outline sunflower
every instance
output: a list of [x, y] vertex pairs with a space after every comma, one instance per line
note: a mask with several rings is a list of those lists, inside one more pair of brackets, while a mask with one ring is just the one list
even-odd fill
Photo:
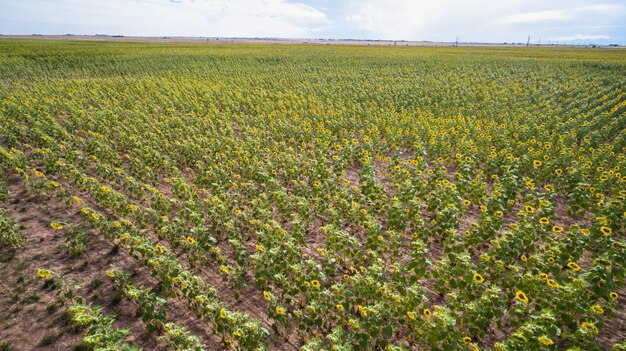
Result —
[[619, 296], [617, 292], [612, 291], [609, 295], [611, 299], [616, 300], [617, 300], [618, 296]]
[[519, 290], [518, 290], [515, 295], [516, 299], [524, 303], [528, 303], [529, 301], [528, 297], [526, 295], [523, 291]]
[[407, 311], [407, 313], [406, 313], [408, 318], [412, 320], [416, 319], [415, 318], [415, 316], [411, 311]]
[[471, 201], [466, 199], [467, 200], [463, 200], [463, 204], [466, 206], [470, 206], [471, 205]]
[[269, 292], [265, 291], [263, 291], [263, 296], [267, 301], [271, 301], [271, 294], [270, 296]]
[[360, 314], [364, 317], [368, 316], [367, 315], [367, 312], [363, 306], [359, 305], [358, 304], [357, 308]]
[[541, 217], [539, 221], [540, 221], [540, 223], [545, 225], [548, 224], [549, 224], [549, 219], [545, 217]]
[[563, 231], [563, 227], [559, 226], [553, 226], [552, 228], [552, 232], [557, 233], [559, 233]]
[[556, 175], [561, 175], [563, 171], [561, 170], [563, 169], [556, 169], [555, 172]]
[[105, 274], [110, 278], [115, 278], [116, 276], [116, 275], [113, 271], [107, 270], [105, 270]]
[[601, 226], [600, 231], [605, 235], [610, 235], [612, 233], [612, 229], [608, 227], [604, 226]]
[[569, 268], [575, 271], [579, 271], [581, 269], [579, 265], [577, 263], [573, 262], [569, 262], [567, 265]]
[[546, 280], [548, 279], [548, 275], [545, 273], [540, 273], [539, 276], [540, 278]]
[[337, 304], [336, 307], [338, 311], [342, 312], [344, 311], [344, 307], [340, 304]]
[[161, 245], [157, 244], [156, 243], [155, 248], [158, 252], [162, 254], [164, 253], [164, 249]]
[[557, 282], [551, 279], [547, 279], [546, 281], [549, 286], [555, 288], [559, 288], [560, 286]]
[[534, 208], [531, 206], [525, 206], [525, 210], [526, 212], [531, 214], [534, 213]]
[[51, 271], [46, 269], [42, 269], [40, 267], [37, 271], [37, 274], [40, 278], [47, 279], [51, 276]]
[[595, 305], [591, 307], [592, 312], [596, 314], [600, 315], [604, 314], [604, 312], [603, 308], [599, 305]]
[[463, 342], [467, 344], [471, 342], [473, 340], [470, 337], [466, 336], [464, 337], [463, 338]]
[[596, 326], [592, 324], [587, 322], [583, 322], [581, 325], [581, 328], [586, 331], [593, 332], [591, 333], [597, 334], [598, 332], [598, 330]]
[[426, 318], [430, 318], [431, 314], [431, 311], [427, 308], [423, 310], [423, 314]]
[[533, 166], [538, 167], [542, 165], [542, 162], [539, 160], [534, 160], [533, 162]]
[[548, 346], [554, 344], [554, 342], [549, 338], [545, 336], [541, 336], [537, 338], [538, 342], [539, 342], [544, 345]]
[[319, 288], [320, 286], [320, 282], [317, 280], [312, 280], [311, 283], [312, 286], [316, 288]]
[[59, 223], [53, 222], [49, 224], [51, 225], [50, 226], [54, 229], [58, 230], [63, 229], [63, 225]]
[[474, 282], [478, 283], [482, 283], [484, 282], [484, 278], [479, 274], [477, 273], [473, 275], [473, 278]]
[[193, 245], [195, 244], [195, 240], [191, 237], [189, 235], [186, 239], [186, 240], [189, 245]]
[[284, 315], [285, 313], [285, 309], [279, 306], [277, 306], [276, 305], [275, 310], [278, 315]]

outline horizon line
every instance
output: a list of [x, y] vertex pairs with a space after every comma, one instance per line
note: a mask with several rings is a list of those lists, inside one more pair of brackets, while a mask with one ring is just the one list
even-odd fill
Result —
[[204, 40], [208, 41], [231, 40], [268, 41], [280, 41], [287, 42], [300, 41], [329, 42], [365, 42], [415, 44], [421, 43], [430, 44], [450, 44], [451, 46], [468, 45], [503, 45], [544, 47], [557, 46], [583, 46], [606, 47], [622, 47], [621, 43], [597, 44], [590, 40], [577, 39], [569, 40], [550, 40], [542, 43], [542, 39], [532, 42], [496, 42], [474, 41], [461, 41], [457, 40], [449, 41], [418, 40], [396, 39], [376, 39], [370, 38], [366, 39], [350, 38], [324, 38], [270, 37], [265, 36], [261, 37], [251, 37], [243, 36], [231, 37], [209, 36], [170, 36], [166, 35], [154, 36], [143, 36], [99, 33], [93, 34], [78, 34], [74, 33], [56, 34], [42, 34], [38, 33], [26, 34], [8, 34], [0, 33], [0, 37], [11, 38], [44, 38], [49, 37], [60, 38], [96, 38], [100, 39], [105, 38], [110, 38], [114, 41], [122, 41], [121, 38], [130, 39], [163, 40]]

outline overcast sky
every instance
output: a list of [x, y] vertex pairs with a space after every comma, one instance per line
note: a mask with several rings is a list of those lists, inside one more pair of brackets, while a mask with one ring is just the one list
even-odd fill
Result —
[[541, 39], [543, 43], [559, 41], [626, 44], [626, 0], [383, 0], [129, 0], [0, 0], [0, 34], [113, 34], [131, 36], [273, 37], [296, 38], [335, 38], [454, 41], [458, 34], [460, 42], [526, 42], [529, 34], [533, 43]]

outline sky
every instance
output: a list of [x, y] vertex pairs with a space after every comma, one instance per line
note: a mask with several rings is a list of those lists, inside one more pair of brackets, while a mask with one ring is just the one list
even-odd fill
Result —
[[134, 36], [250, 37], [268, 37], [293, 38], [415, 40], [452, 42], [459, 38], [459, 42], [526, 42], [529, 35], [532, 43], [587, 43], [606, 44], [615, 43], [626, 45], [626, 0], [358, 0], [112, 0], [0, 0], [0, 34], [100, 34]]

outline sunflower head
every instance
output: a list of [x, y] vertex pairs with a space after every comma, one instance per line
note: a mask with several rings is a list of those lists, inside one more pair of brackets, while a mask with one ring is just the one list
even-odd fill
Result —
[[546, 281], [549, 286], [555, 288], [559, 288], [560, 286], [557, 282], [551, 279], [547, 279]]
[[529, 300], [525, 293], [523, 291], [519, 290], [518, 290], [515, 295], [516, 299], [520, 301], [520, 302], [527, 303], [529, 302]]
[[579, 265], [577, 263], [573, 262], [570, 262], [567, 264], [568, 268], [569, 268], [575, 271], [579, 271], [581, 269]]
[[604, 314], [604, 309], [599, 305], [595, 305], [591, 307], [592, 312], [596, 314], [600, 315]]
[[554, 342], [549, 338], [545, 336], [541, 336], [537, 338], [538, 342], [542, 343], [541, 344], [549, 346], [550, 345], [554, 344]]
[[477, 273], [473, 275], [473, 278], [474, 282], [478, 283], [482, 283], [484, 282], [484, 278], [479, 274]]
[[426, 307], [423, 311], [423, 315], [427, 318], [430, 318], [431, 314], [431, 311], [427, 308]]

